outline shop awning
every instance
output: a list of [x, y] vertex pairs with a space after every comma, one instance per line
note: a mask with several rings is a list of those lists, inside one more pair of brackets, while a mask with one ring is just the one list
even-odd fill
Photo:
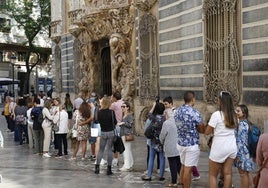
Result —
[[13, 84], [13, 79], [9, 78], [0, 78], [0, 85], [7, 85], [18, 84], [20, 81], [16, 79], [14, 79], [14, 83]]

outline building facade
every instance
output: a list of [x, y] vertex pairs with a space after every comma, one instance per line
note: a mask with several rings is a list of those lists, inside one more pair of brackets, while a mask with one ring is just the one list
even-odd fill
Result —
[[134, 108], [136, 125], [136, 131], [143, 132], [143, 123], [155, 97], [173, 96], [175, 106], [181, 105], [183, 101], [183, 93], [188, 90], [194, 90], [197, 96], [197, 102], [196, 107], [203, 113], [206, 120], [215, 109], [218, 96], [220, 91], [228, 91], [232, 94], [235, 104], [244, 103], [249, 106], [252, 121], [263, 127], [267, 119], [268, 93], [268, 35], [266, 31], [268, 26], [268, 3], [263, 0], [252, 1], [248, 0], [174, 0], [161, 1], [153, 0], [100, 0], [96, 1], [72, 0], [68, 1], [58, 0], [51, 0], [52, 11], [51, 36], [53, 43], [53, 48], [55, 75], [55, 87], [56, 93], [64, 96], [66, 92], [72, 93], [73, 98], [82, 90], [87, 96], [92, 90], [102, 95], [106, 94], [110, 95], [116, 90], [121, 92], [123, 99], [131, 102]]

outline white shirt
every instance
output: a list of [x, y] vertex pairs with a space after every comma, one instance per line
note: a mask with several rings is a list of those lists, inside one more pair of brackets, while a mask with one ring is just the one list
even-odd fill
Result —
[[213, 139], [209, 158], [213, 161], [220, 163], [222, 163], [229, 157], [234, 159], [236, 156], [237, 152], [236, 137], [235, 139], [234, 129], [227, 128], [224, 123], [224, 117], [222, 112], [221, 111], [217, 111], [212, 114], [212, 115], [208, 124], [210, 126], [214, 128], [214, 135]]
[[55, 133], [58, 134], [65, 134], [69, 132], [68, 123], [68, 114], [65, 110], [61, 110], [60, 112], [55, 115], [55, 119], [57, 122], [57, 118], [59, 120], [58, 123], [59, 127], [59, 131]]
[[31, 114], [32, 108], [31, 108], [27, 110], [27, 123], [32, 125], [33, 123], [31, 116]]

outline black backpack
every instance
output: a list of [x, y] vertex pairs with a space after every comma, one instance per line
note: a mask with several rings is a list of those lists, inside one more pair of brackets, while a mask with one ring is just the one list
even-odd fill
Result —
[[42, 124], [44, 120], [44, 119], [42, 111], [43, 107], [39, 112], [38, 114], [34, 114], [34, 117], [32, 118], [33, 120], [33, 129], [36, 130], [41, 130], [42, 128]]

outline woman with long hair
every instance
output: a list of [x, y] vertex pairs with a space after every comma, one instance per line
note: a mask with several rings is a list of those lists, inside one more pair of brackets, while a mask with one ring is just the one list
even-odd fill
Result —
[[78, 153], [80, 143], [82, 143], [82, 160], [85, 160], [85, 158], [87, 147], [87, 141], [89, 137], [89, 133], [90, 133], [88, 124], [85, 124], [84, 122], [91, 117], [90, 108], [87, 102], [83, 102], [80, 106], [78, 110], [75, 111], [73, 115], [73, 119], [75, 120], [77, 119], [76, 125], [73, 125], [77, 127], [78, 134], [76, 138], [77, 141], [76, 142], [75, 148], [73, 154], [71, 158], [71, 160], [75, 160], [76, 159], [77, 151]]
[[[52, 123], [54, 116], [52, 116], [51, 111], [50, 113], [52, 106], [52, 102], [54, 102], [50, 99], [48, 99], [44, 102], [44, 106], [42, 112], [44, 120], [42, 124], [42, 126], [44, 133], [43, 150], [43, 157], [48, 158], [52, 157], [48, 154], [51, 141], [51, 139]], [[57, 113], [56, 111], [55, 114]]]
[[160, 175], [159, 181], [164, 181], [165, 180], [164, 176], [165, 164], [165, 157], [163, 149], [163, 145], [160, 142], [159, 137], [162, 127], [163, 123], [165, 120], [164, 112], [165, 108], [163, 103], [162, 103], [158, 101], [154, 102], [152, 107], [148, 115], [149, 118], [156, 128], [154, 135], [154, 138], [150, 139], [149, 149], [150, 147], [149, 154], [148, 170], [147, 175], [146, 175], [142, 177], [142, 180], [147, 181], [151, 181], [154, 165], [154, 161], [155, 157], [159, 152], [160, 166], [160, 170], [159, 177]]
[[217, 177], [220, 171], [220, 169], [223, 174], [224, 180], [224, 187], [232, 187], [232, 166], [237, 153], [237, 148], [235, 135], [234, 130], [236, 128], [237, 124], [236, 116], [233, 104], [233, 101], [230, 93], [226, 91], [221, 91], [218, 102], [219, 110], [213, 113], [209, 121], [205, 131], [206, 136], [213, 133], [214, 135], [209, 157], [209, 182], [210, 188], [217, 188]]
[[109, 109], [110, 105], [111, 105], [111, 101], [109, 97], [103, 97], [100, 102], [101, 108], [98, 113], [98, 120], [100, 124], [101, 128], [101, 132], [100, 145], [99, 152], [97, 156], [97, 161], [95, 167], [95, 174], [99, 174], [100, 169], [99, 168], [100, 163], [103, 156], [106, 145], [107, 145], [107, 149], [108, 153], [107, 158], [108, 163], [107, 170], [106, 174], [109, 175], [113, 174], [111, 170], [111, 168], [113, 157], [113, 152], [112, 152], [114, 133], [115, 126], [117, 122], [114, 111]]
[[243, 104], [237, 105], [236, 112], [239, 123], [238, 126], [235, 130], [236, 139], [238, 150], [238, 151], [234, 164], [238, 169], [240, 176], [241, 183], [241, 187], [245, 188], [249, 188], [252, 183], [252, 177], [250, 172], [254, 171], [255, 167], [254, 164], [253, 159], [250, 155], [248, 147], [248, 132], [250, 127], [250, 123], [248, 119], [249, 114], [247, 106]]
[[118, 169], [121, 171], [131, 171], [133, 168], [133, 164], [134, 164], [132, 152], [131, 147], [131, 141], [126, 141], [125, 135], [128, 134], [133, 134], [134, 126], [134, 117], [130, 110], [130, 103], [128, 102], [124, 102], [121, 107], [122, 109], [123, 114], [123, 118], [121, 122], [120, 122], [116, 124], [120, 126], [120, 135], [124, 144], [125, 148], [125, 150], [123, 153], [124, 164], [122, 168]]
[[64, 103], [64, 107], [66, 111], [68, 114], [68, 119], [71, 120], [73, 115], [73, 105], [71, 100], [70, 95], [69, 93], [66, 93], [65, 102]]

